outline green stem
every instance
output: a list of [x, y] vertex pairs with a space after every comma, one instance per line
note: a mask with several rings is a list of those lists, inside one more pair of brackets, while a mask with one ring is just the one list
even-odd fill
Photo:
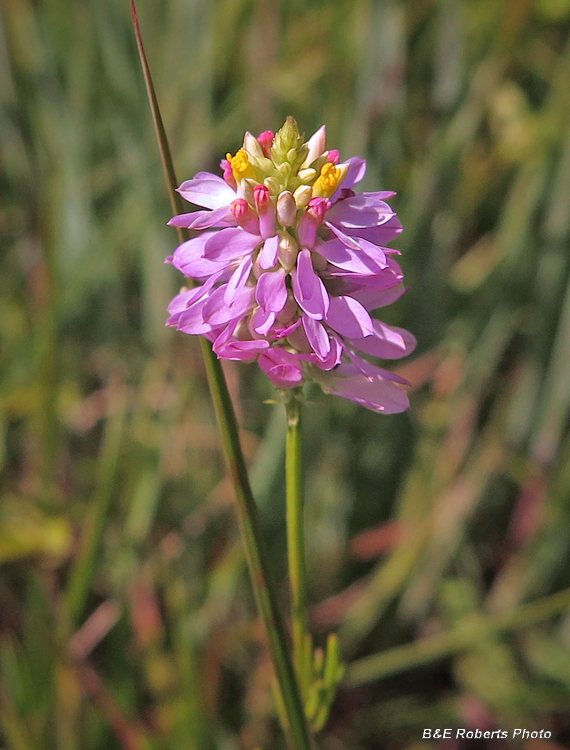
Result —
[[305, 536], [304, 531], [304, 510], [302, 480], [301, 404], [296, 394], [290, 392], [285, 403], [287, 423], [286, 458], [286, 504], [288, 559], [291, 591], [291, 609], [294, 663], [301, 690], [305, 698], [307, 693], [307, 668], [305, 654], [306, 650], [305, 645], [308, 632], [306, 594]]
[[[278, 607], [274, 584], [269, 573], [268, 555], [262, 536], [259, 514], [251, 489], [239, 438], [237, 421], [221, 365], [206, 339], [200, 338], [209, 385], [222, 438], [223, 452], [235, 494], [236, 511], [257, 606], [264, 625], [281, 701], [287, 717], [288, 727], [284, 727], [290, 746], [296, 750], [311, 750], [311, 741], [302, 701], [289, 652], [286, 629]], [[172, 205], [175, 214], [183, 212], [180, 197], [176, 190], [177, 184], [170, 151], [140, 33], [135, 5], [131, 0], [131, 7], [139, 53]], [[180, 231], [181, 242], [185, 237]]]

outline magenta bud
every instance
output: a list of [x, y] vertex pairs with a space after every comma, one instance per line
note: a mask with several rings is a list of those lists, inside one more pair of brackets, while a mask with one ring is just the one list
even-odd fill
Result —
[[227, 184], [235, 190], [237, 186], [230, 163], [228, 159], [222, 159], [220, 163], [220, 167], [223, 172], [223, 178]]
[[339, 162], [340, 158], [339, 151], [335, 149], [328, 151], [328, 162], [329, 162], [336, 166]]
[[269, 189], [264, 185], [257, 185], [254, 189], [253, 193], [256, 206], [258, 210], [262, 210], [271, 202], [270, 193]]
[[311, 198], [308, 205], [307, 212], [321, 223], [323, 220], [326, 213], [330, 206], [330, 202], [326, 199], [321, 197]]
[[230, 203], [230, 210], [238, 225], [247, 231], [253, 234], [259, 234], [259, 225], [258, 218], [246, 200], [242, 198], [238, 198]]
[[260, 234], [264, 240], [275, 235], [276, 228], [275, 211], [271, 198], [269, 189], [264, 185], [258, 185], [253, 189], [254, 199], [259, 216], [259, 222]]
[[261, 146], [264, 154], [267, 158], [270, 158], [271, 150], [274, 138], [274, 133], [268, 130], [260, 134], [257, 138], [257, 140]]

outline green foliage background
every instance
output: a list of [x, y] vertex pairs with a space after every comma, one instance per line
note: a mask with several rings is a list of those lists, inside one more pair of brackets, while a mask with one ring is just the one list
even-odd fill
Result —
[[[313, 625], [317, 641], [338, 630], [349, 670], [319, 746], [336, 750], [439, 747], [421, 736], [425, 726], [548, 729], [549, 742], [476, 745], [554, 750], [570, 743], [569, 415], [570, 399], [570, 1], [560, 0], [139, 0], [141, 28], [180, 179], [216, 166], [221, 156], [239, 147], [244, 130], [276, 129], [290, 113], [307, 135], [326, 122], [330, 146], [369, 159], [365, 189], [397, 189], [393, 204], [406, 228], [399, 245], [410, 292], [385, 314], [418, 335], [418, 351], [397, 369], [414, 383], [410, 413], [386, 418], [312, 391], [305, 419], [308, 549]], [[272, 709], [270, 672], [254, 612], [196, 341], [164, 328], [165, 307], [182, 280], [162, 260], [176, 245], [165, 190], [126, 0], [3, 0], [0, 4], [0, 396], [0, 747], [4, 750], [203, 750], [282, 746]], [[283, 415], [256, 366], [230, 363], [226, 368], [283, 598], [286, 603], [283, 504]]]

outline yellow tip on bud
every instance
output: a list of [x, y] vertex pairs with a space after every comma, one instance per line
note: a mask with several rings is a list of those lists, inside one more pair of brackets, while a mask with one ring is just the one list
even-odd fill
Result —
[[313, 186], [313, 196], [328, 198], [333, 194], [344, 177], [346, 173], [339, 167], [327, 161], [322, 167], [320, 174]]
[[255, 178], [255, 171], [249, 160], [248, 153], [243, 149], [239, 149], [233, 157], [230, 153], [226, 154], [226, 158], [230, 163], [234, 177], [238, 182], [246, 178]]

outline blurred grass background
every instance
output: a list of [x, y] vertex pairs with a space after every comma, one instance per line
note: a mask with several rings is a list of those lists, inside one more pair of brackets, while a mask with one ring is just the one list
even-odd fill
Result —
[[[318, 641], [338, 629], [350, 668], [319, 746], [333, 750], [438, 750], [437, 741], [421, 740], [424, 726], [549, 730], [551, 740], [522, 742], [478, 741], [476, 747], [554, 750], [570, 745], [570, 429], [570, 0], [139, 0], [139, 20], [181, 181], [237, 149], [245, 130], [275, 129], [292, 113], [307, 135], [326, 122], [330, 146], [369, 159], [365, 189], [397, 189], [393, 204], [406, 228], [399, 244], [410, 293], [385, 314], [418, 335], [418, 352], [398, 369], [415, 384], [410, 413], [386, 418], [312, 391], [305, 421], [308, 545], [313, 627]], [[168, 206], [126, 0], [3, 0], [0, 4], [0, 466], [0, 749], [5, 750], [196, 750], [283, 747], [272, 710], [270, 672], [251, 598], [196, 340], [164, 328], [166, 304], [182, 281], [162, 260], [176, 245]], [[285, 604], [283, 497], [283, 416], [255, 365], [226, 367]]]

